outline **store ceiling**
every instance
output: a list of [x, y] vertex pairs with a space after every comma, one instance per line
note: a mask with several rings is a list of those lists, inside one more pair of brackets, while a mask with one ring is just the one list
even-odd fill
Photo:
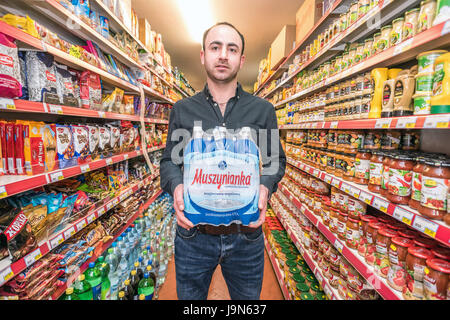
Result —
[[[284, 0], [280, 1], [268, 0], [210, 0], [214, 22], [227, 21], [236, 26], [244, 35], [246, 42], [245, 54], [246, 62], [239, 75], [239, 81], [247, 91], [253, 92], [253, 87], [258, 75], [259, 62], [266, 57], [272, 43], [285, 24], [295, 24], [295, 15], [303, 0]], [[147, 18], [152, 28], [161, 34], [166, 51], [170, 54], [173, 66], [177, 66], [185, 75], [195, 90], [201, 90], [206, 80], [206, 76], [200, 61], [201, 44], [192, 40], [176, 0], [133, 0], [132, 4], [138, 16]], [[198, 19], [203, 19], [199, 14]]]

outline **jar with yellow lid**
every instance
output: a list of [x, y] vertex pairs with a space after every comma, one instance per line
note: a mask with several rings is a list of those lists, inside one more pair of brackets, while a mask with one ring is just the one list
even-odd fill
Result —
[[358, 17], [359, 18], [365, 15], [369, 10], [370, 4], [370, 0], [359, 0]]
[[349, 51], [348, 60], [348, 67], [350, 67], [354, 65], [355, 63], [356, 65], [356, 58], [357, 48], [354, 48]]
[[341, 67], [340, 69], [341, 71], [345, 71], [348, 68], [349, 64], [349, 51], [345, 51], [342, 57], [341, 63]]
[[374, 55], [378, 53], [378, 44], [381, 39], [382, 39], [382, 35], [381, 32], [378, 32], [374, 34], [373, 43], [372, 47], [371, 56]]
[[354, 50], [356, 50], [354, 60], [352, 65], [355, 65], [362, 61], [364, 58], [364, 49], [365, 45], [361, 43], [362, 44], [358, 44], [357, 48]]
[[358, 19], [359, 13], [359, 6], [358, 1], [355, 1], [351, 4], [350, 9], [350, 20], [348, 24], [350, 26], [354, 24]]
[[342, 32], [346, 30], [348, 26], [347, 15], [347, 13], [342, 13], [340, 16], [340, 29], [339, 27], [340, 32]]

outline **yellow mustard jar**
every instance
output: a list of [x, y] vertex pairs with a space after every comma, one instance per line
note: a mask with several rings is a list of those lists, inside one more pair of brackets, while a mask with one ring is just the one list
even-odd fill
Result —
[[377, 68], [372, 70], [371, 74], [374, 84], [374, 93], [371, 102], [369, 115], [368, 117], [372, 119], [381, 117], [382, 107], [382, 103], [384, 84], [388, 77], [388, 68]]
[[433, 81], [433, 95], [431, 99], [431, 114], [450, 113], [450, 52], [442, 55], [436, 59], [434, 64], [435, 70]]

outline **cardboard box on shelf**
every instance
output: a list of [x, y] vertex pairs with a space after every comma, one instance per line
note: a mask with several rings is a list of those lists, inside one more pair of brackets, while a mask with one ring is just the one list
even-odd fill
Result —
[[141, 18], [140, 20], [139, 18], [139, 39], [149, 51], [152, 51], [153, 46], [152, 41], [152, 33], [151, 26], [145, 18]]
[[289, 54], [291, 52], [295, 45], [296, 30], [296, 26], [292, 25], [285, 25], [275, 40], [272, 44], [271, 49], [270, 66], [270, 70], [275, 70], [280, 64]]
[[323, 12], [323, 0], [308, 0], [303, 2], [303, 3], [299, 9], [296, 14], [296, 45], [300, 44], [304, 39], [305, 37], [319, 20], [322, 16]]

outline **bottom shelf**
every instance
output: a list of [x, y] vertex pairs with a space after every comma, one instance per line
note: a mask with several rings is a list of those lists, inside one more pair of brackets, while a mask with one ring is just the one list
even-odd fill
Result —
[[274, 270], [282, 292], [285, 299], [286, 300], [291, 300], [291, 298], [283, 277], [280, 266], [273, 253], [269, 243], [264, 234], [264, 242], [266, 249], [266, 250], [271, 261], [272, 266]]

